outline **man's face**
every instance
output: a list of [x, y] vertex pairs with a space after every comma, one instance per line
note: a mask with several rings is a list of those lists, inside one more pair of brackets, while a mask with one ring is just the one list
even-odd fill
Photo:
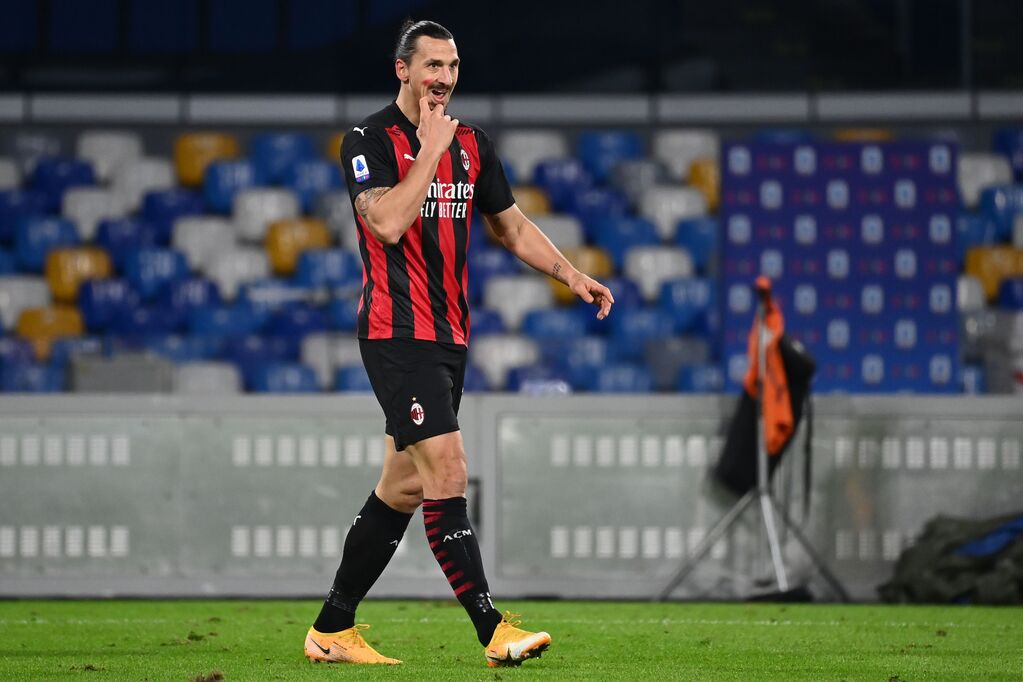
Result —
[[417, 39], [416, 48], [409, 65], [400, 59], [396, 64], [399, 78], [407, 80], [410, 88], [417, 99], [425, 96], [429, 98], [431, 108], [442, 105], [447, 108], [458, 78], [459, 58], [454, 41], [421, 36]]

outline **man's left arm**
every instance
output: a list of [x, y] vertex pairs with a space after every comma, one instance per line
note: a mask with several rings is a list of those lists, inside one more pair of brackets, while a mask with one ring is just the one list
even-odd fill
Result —
[[508, 208], [495, 214], [483, 214], [486, 221], [504, 246], [522, 261], [542, 273], [550, 276], [566, 285], [584, 301], [598, 306], [597, 318], [602, 320], [606, 318], [615, 299], [607, 287], [576, 269], [538, 227], [523, 214], [515, 203]]

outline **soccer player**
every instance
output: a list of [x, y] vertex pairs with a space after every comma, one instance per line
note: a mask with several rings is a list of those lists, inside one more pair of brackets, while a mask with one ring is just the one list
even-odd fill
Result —
[[492, 603], [476, 537], [468, 519], [466, 506], [467, 464], [457, 418], [464, 377], [469, 333], [466, 255], [472, 207], [476, 206], [505, 247], [528, 265], [564, 283], [582, 299], [597, 306], [596, 318], [605, 319], [615, 299], [606, 287], [577, 270], [516, 205], [495, 149], [485, 132], [445, 113], [458, 79], [459, 56], [451, 33], [434, 21], [406, 22], [400, 32], [394, 56], [395, 72], [400, 84], [396, 101], [357, 124], [343, 139], [342, 158], [357, 220], [365, 276], [357, 323], [361, 354], [375, 394], [385, 414], [385, 455], [380, 480], [351, 525], [332, 588], [305, 640], [305, 656], [318, 661], [395, 664], [401, 661], [383, 656], [365, 642], [354, 619], [357, 606], [386, 567], [417, 508], [422, 504], [427, 538], [444, 575], [474, 625], [489, 666], [516, 665], [545, 651], [552, 638], [546, 633], [521, 630], [517, 622], [501, 616]]

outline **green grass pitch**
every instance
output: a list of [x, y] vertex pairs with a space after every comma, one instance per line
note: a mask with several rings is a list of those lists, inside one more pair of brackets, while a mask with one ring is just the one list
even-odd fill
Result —
[[549, 630], [554, 642], [544, 656], [515, 669], [488, 669], [466, 616], [455, 602], [368, 601], [360, 608], [359, 619], [372, 624], [366, 638], [383, 653], [403, 659], [403, 666], [370, 668], [307, 662], [302, 655], [303, 635], [319, 609], [316, 601], [0, 601], [0, 680], [324, 680], [328, 679], [477, 680], [805, 680], [877, 680], [888, 682], [927, 680], [1023, 680], [1023, 610], [1014, 608], [852, 606], [838, 605], [567, 602], [506, 602], [499, 605], [524, 615], [524, 627]]

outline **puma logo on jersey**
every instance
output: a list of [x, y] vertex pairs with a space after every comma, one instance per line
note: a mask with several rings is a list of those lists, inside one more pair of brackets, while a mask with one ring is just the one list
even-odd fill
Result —
[[364, 136], [364, 131], [365, 131], [367, 127], [361, 127], [363, 128], [357, 127], [353, 127], [353, 131], [361, 133], [359, 134], [363, 136]]
[[459, 530], [449, 535], [445, 535], [442, 542], [446, 542], [450, 540], [455, 540], [472, 535], [471, 529], [462, 529], [464, 530]]

